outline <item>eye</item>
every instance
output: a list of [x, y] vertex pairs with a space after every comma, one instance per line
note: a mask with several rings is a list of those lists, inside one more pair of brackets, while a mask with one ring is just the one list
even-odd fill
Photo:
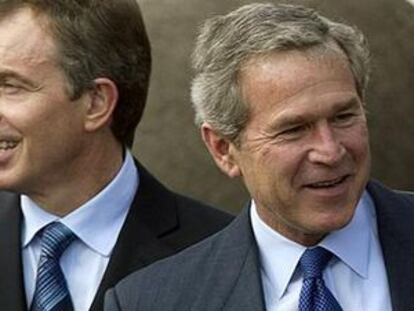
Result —
[[303, 130], [304, 128], [304, 126], [296, 126], [291, 128], [290, 128], [283, 131], [282, 134], [294, 134], [299, 132]]
[[337, 117], [336, 115], [336, 119], [341, 120], [346, 120], [353, 117], [356, 114], [352, 113], [345, 113], [341, 114], [340, 113]]
[[292, 140], [300, 138], [306, 132], [307, 126], [305, 125], [296, 125], [298, 126], [293, 126], [285, 129], [280, 132], [277, 134], [278, 138], [285, 140]]
[[12, 83], [5, 82], [0, 85], [1, 91], [4, 94], [9, 95], [13, 95], [19, 93], [22, 89], [22, 87], [20, 85]]
[[334, 124], [341, 125], [346, 125], [351, 124], [356, 116], [356, 114], [352, 112], [343, 112], [345, 113], [340, 113], [335, 116], [332, 121], [333, 121]]

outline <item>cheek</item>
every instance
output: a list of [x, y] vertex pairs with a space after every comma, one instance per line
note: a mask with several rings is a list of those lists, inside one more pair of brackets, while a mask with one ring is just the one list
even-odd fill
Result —
[[281, 146], [276, 146], [267, 153], [266, 157], [263, 158], [266, 164], [265, 166], [272, 169], [268, 173], [272, 173], [275, 180], [279, 185], [293, 186], [297, 180], [303, 174], [306, 169], [306, 151], [303, 144], [296, 143], [292, 143]]
[[353, 157], [355, 161], [360, 162], [369, 161], [370, 157], [369, 140], [369, 135], [367, 127], [365, 123], [359, 126], [354, 128], [346, 137], [344, 140], [347, 149]]
[[[55, 153], [68, 152], [75, 140], [81, 139], [80, 126], [74, 117], [73, 112], [63, 109], [55, 109], [55, 107], [48, 106], [38, 110], [26, 118], [22, 128], [23, 135], [26, 139], [30, 152], [43, 153]], [[53, 103], [57, 105], [65, 104], [66, 103]]]
[[9, 124], [23, 132], [27, 135], [31, 135], [32, 133], [49, 127], [57, 122], [59, 118], [56, 107], [51, 106], [51, 103], [44, 99], [38, 99], [34, 100], [27, 100], [17, 103], [12, 106], [7, 104], [3, 106], [0, 112], [1, 115]]
[[292, 201], [296, 194], [296, 185], [301, 169], [302, 158], [301, 153], [301, 149], [292, 147], [269, 146], [262, 149], [255, 159], [252, 159], [251, 167], [249, 174], [245, 180], [246, 185], [256, 200], [267, 206], [273, 206], [282, 202], [288, 202]]

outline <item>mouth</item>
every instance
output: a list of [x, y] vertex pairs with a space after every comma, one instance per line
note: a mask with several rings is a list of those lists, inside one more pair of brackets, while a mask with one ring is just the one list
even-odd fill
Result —
[[338, 178], [324, 180], [313, 183], [306, 184], [305, 187], [313, 189], [328, 189], [336, 187], [344, 183], [350, 176], [351, 175], [342, 175], [344, 176], [336, 177]]
[[0, 151], [6, 151], [12, 149], [13, 149], [18, 145], [18, 141], [6, 140], [0, 140]]

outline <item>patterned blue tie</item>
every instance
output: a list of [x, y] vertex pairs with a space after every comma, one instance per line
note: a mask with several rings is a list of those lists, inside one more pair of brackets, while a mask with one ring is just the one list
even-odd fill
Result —
[[322, 272], [332, 256], [332, 253], [320, 247], [317, 247], [312, 249], [307, 249], [300, 260], [300, 265], [303, 272], [304, 278], [299, 300], [299, 311], [341, 311], [342, 309], [328, 288], [326, 287], [322, 277]]
[[67, 288], [66, 282], [59, 263], [59, 260], [62, 254], [69, 245], [76, 237], [66, 226], [58, 222], [54, 222], [45, 227], [42, 234], [42, 248], [38, 268], [35, 291], [31, 307], [31, 311], [73, 311], [73, 306], [69, 292]]

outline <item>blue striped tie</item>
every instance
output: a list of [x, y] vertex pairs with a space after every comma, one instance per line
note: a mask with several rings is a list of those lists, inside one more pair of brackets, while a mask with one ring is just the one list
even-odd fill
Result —
[[303, 272], [304, 278], [299, 301], [299, 311], [341, 311], [342, 309], [328, 288], [326, 287], [322, 277], [322, 272], [332, 256], [332, 253], [320, 247], [317, 247], [312, 249], [307, 249], [300, 259], [300, 265]]
[[53, 222], [43, 229], [42, 238], [42, 248], [38, 268], [35, 291], [31, 307], [31, 311], [73, 311], [73, 306], [69, 292], [67, 288], [66, 282], [59, 263], [59, 260], [62, 254], [69, 245], [76, 237], [66, 226], [58, 222]]

